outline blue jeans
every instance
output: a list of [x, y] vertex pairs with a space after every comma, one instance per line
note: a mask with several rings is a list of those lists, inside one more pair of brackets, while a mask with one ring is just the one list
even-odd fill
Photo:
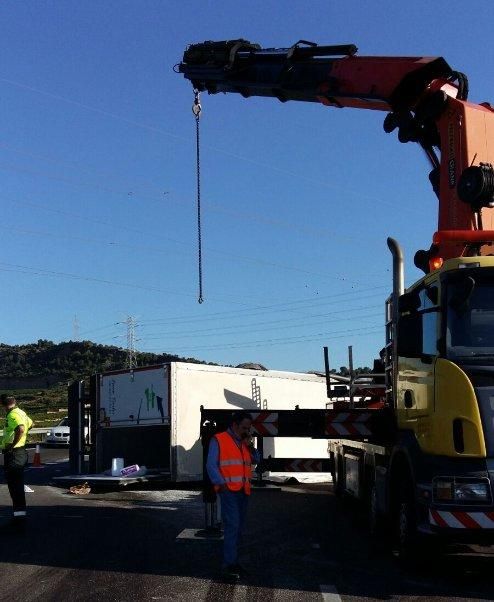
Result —
[[224, 532], [223, 565], [226, 566], [233, 565], [238, 563], [238, 549], [243, 531], [247, 512], [248, 500], [249, 497], [242, 491], [236, 492], [226, 491], [219, 493], [221, 504], [221, 513]]

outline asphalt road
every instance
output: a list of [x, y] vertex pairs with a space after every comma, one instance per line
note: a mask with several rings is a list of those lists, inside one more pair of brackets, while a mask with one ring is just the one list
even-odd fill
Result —
[[92, 492], [87, 496], [75, 496], [48, 484], [53, 477], [66, 471], [67, 450], [42, 448], [42, 458], [46, 468], [27, 470], [26, 481], [35, 492], [27, 495], [30, 508], [29, 526], [24, 534], [12, 533], [3, 528], [9, 516], [9, 500], [5, 485], [0, 486], [0, 601], [57, 601], [68, 598], [72, 601], [141, 600], [215, 601], [219, 600], [282, 601], [425, 600], [494, 600], [494, 550], [463, 548], [442, 557], [433, 557], [426, 569], [407, 569], [401, 567], [384, 546], [372, 541], [366, 534], [364, 518], [332, 495], [330, 485], [284, 487], [276, 490], [255, 491], [251, 499], [247, 538], [242, 550], [242, 560], [251, 575], [238, 585], [223, 583], [219, 570], [221, 543], [217, 541], [180, 540], [176, 537], [185, 529], [203, 527], [203, 505], [199, 491], [179, 489], [102, 492]]

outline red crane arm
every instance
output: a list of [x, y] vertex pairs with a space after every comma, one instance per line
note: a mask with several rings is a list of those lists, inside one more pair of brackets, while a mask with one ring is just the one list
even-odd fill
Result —
[[[494, 110], [487, 104], [474, 104], [467, 101], [468, 88], [466, 76], [454, 71], [442, 57], [357, 57], [355, 46], [319, 46], [302, 40], [288, 49], [264, 49], [245, 40], [223, 41], [189, 45], [178, 68], [198, 91], [238, 93], [245, 97], [256, 96], [276, 98], [283, 102], [290, 100], [321, 103], [332, 107], [388, 111], [383, 127], [387, 133], [397, 129], [400, 142], [417, 142], [425, 151], [433, 167], [429, 177], [439, 200], [438, 215], [438, 231], [463, 231], [462, 240], [456, 240], [454, 236], [435, 237], [436, 242], [429, 254], [439, 252], [444, 259], [468, 253], [471, 247], [466, 232], [485, 229], [494, 230]], [[417, 261], [423, 269], [429, 258], [423, 255]], [[492, 247], [484, 246], [471, 252], [492, 252]]]

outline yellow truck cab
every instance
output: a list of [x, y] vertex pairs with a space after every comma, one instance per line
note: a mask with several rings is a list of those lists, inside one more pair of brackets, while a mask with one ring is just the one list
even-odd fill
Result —
[[359, 441], [341, 438], [329, 442], [336, 491], [368, 501], [371, 531], [378, 531], [381, 526], [391, 527], [399, 548], [405, 555], [423, 535], [435, 535], [448, 540], [493, 543], [494, 536], [494, 256], [464, 257], [449, 259], [405, 291], [403, 287], [403, 260], [400, 246], [391, 239], [387, 242], [394, 255], [394, 277], [393, 294], [387, 302], [386, 346], [382, 353], [388, 386], [383, 416], [391, 413], [395, 422], [394, 435], [385, 438], [371, 437]]
[[402, 295], [398, 303], [397, 339], [396, 418], [401, 440], [405, 440], [419, 502], [426, 511], [418, 514], [428, 526], [423, 529], [481, 531], [494, 528], [494, 513], [492, 480], [494, 476], [494, 256], [450, 258], [438, 269], [428, 274]]

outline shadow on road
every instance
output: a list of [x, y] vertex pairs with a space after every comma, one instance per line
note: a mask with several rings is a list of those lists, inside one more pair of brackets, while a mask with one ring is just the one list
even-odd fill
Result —
[[[450, 555], [432, 560], [429, 569], [418, 572], [406, 570], [398, 565], [383, 545], [373, 543], [366, 535], [362, 518], [347, 510], [344, 502], [329, 495], [294, 492], [285, 489], [280, 492], [263, 491], [255, 494], [251, 502], [247, 542], [243, 548], [243, 560], [250, 574], [247, 587], [310, 592], [319, 592], [319, 584], [334, 583], [340, 595], [363, 596], [384, 600], [401, 596], [494, 599], [494, 556]], [[177, 541], [176, 537], [183, 529], [202, 527], [202, 506], [199, 495], [184, 491], [181, 497], [170, 491], [170, 500], [157, 501], [143, 491], [132, 499], [119, 495], [113, 500], [103, 494], [79, 500], [57, 493], [59, 504], [31, 506], [28, 528], [22, 534], [3, 529], [7, 519], [7, 511], [0, 514], [0, 563], [70, 570], [71, 579], [76, 581], [91, 572], [98, 572], [108, 580], [153, 576], [204, 580], [220, 583], [219, 564], [222, 543], [217, 541]]]

